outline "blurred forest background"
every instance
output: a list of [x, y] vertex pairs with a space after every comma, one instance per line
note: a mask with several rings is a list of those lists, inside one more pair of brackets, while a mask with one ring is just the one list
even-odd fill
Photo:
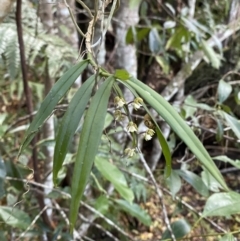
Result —
[[[240, 212], [239, 197], [236, 193], [240, 191], [240, 56], [240, 0], [121, 0], [115, 1], [67, 0], [0, 0], [0, 161], [0, 241], [15, 240], [66, 240], [123, 241], [128, 240], [143, 241], [178, 240], [239, 240]], [[76, 27], [86, 34], [91, 15], [97, 11], [103, 14], [102, 21], [96, 21], [91, 45], [98, 65], [113, 73], [118, 69], [124, 69], [163, 96], [178, 112], [198, 137], [215, 162], [233, 193], [222, 193], [219, 184], [202, 166], [184, 143], [158, 115], [156, 118], [170, 149], [172, 157], [172, 171], [170, 177], [164, 178], [165, 160], [157, 138], [143, 136], [146, 120], [143, 113], [130, 108], [132, 117], [138, 125], [139, 141], [143, 155], [158, 185], [157, 192], [147, 170], [139, 160], [139, 155], [124, 151], [131, 141], [124, 127], [126, 122], [118, 122], [113, 110], [114, 102], [112, 98], [106, 118], [101, 143], [79, 211], [73, 237], [68, 233], [69, 225], [68, 214], [69, 210], [71, 182], [76, 152], [82, 126], [80, 122], [58, 176], [58, 187], [53, 187], [52, 174], [55, 137], [61, 120], [72, 97], [94, 70], [89, 67], [77, 79], [72, 87], [56, 107], [28, 148], [17, 158], [20, 147], [23, 143], [24, 134], [46, 95], [58, 79], [81, 58], [86, 58], [86, 43]], [[127, 103], [132, 102], [132, 95], [128, 89], [122, 89]], [[116, 5], [110, 24], [106, 22], [113, 5]], [[133, 195], [135, 201], [131, 204], [127, 201]], [[207, 210], [212, 211], [211, 215], [202, 215]], [[101, 157], [108, 152], [107, 160]], [[22, 50], [21, 38], [25, 46]]]

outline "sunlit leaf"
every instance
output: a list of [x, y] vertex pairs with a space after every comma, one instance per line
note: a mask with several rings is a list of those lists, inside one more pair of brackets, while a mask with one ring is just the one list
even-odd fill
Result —
[[122, 69], [117, 69], [115, 72], [114, 77], [120, 79], [121, 80], [125, 80], [129, 79], [130, 75], [129, 74], [126, 70]]
[[[191, 231], [191, 227], [185, 219], [181, 219], [177, 221], [176, 221], [171, 224], [171, 228], [174, 235], [176, 239], [180, 239], [184, 237], [186, 235]], [[161, 240], [162, 241], [167, 240], [165, 239], [171, 240], [171, 235], [169, 231], [170, 230], [166, 230], [163, 234]]]
[[58, 173], [61, 168], [69, 148], [73, 136], [78, 126], [80, 120], [84, 112], [89, 100], [91, 96], [93, 84], [94, 84], [95, 76], [91, 76], [79, 89], [76, 93], [71, 101], [65, 114], [61, 122], [56, 139], [54, 154], [53, 167], [53, 179], [55, 186], [57, 183], [57, 177]]
[[0, 206], [0, 218], [7, 224], [11, 226], [16, 228], [25, 229], [30, 225], [31, 221], [27, 213], [26, 213], [19, 209], [15, 207], [14, 208], [10, 207], [8, 207]]
[[202, 40], [202, 45], [203, 51], [211, 63], [214, 68], [219, 69], [219, 68], [221, 64], [221, 60], [219, 56], [214, 50], [206, 41]]
[[75, 162], [72, 180], [71, 200], [70, 209], [70, 231], [73, 232], [73, 228], [77, 219], [79, 204], [86, 186], [88, 180], [90, 175], [91, 170], [101, 139], [102, 132], [104, 125], [107, 109], [109, 99], [114, 79], [111, 75], [99, 88], [93, 98], [91, 102], [85, 118], [82, 130], [78, 149]]
[[79, 63], [67, 71], [54, 85], [48, 94], [43, 101], [37, 113], [27, 131], [25, 135], [24, 141], [22, 145], [18, 155], [22, 154], [21, 153], [31, 141], [32, 139], [36, 134], [36, 133], [42, 125], [46, 119], [50, 116], [55, 107], [60, 100], [66, 93], [75, 81], [87, 66], [88, 64], [88, 60], [84, 60]]
[[221, 79], [219, 82], [218, 87], [218, 97], [219, 101], [221, 104], [228, 98], [232, 91], [232, 86], [228, 83]]
[[224, 117], [228, 124], [231, 128], [233, 132], [238, 138], [239, 140], [240, 138], [240, 121], [228, 114], [222, 111], [219, 111], [219, 113], [221, 113]]
[[240, 212], [240, 201], [239, 203], [240, 198], [240, 194], [239, 194], [235, 192], [229, 192], [225, 193], [216, 193], [210, 196], [207, 201], [205, 206], [204, 209], [203, 215], [206, 216], [229, 216], [235, 214], [239, 214]]
[[161, 96], [149, 87], [140, 81], [132, 77], [128, 82], [129, 85], [139, 93], [140, 97], [156, 110], [161, 117], [168, 123], [175, 132], [187, 145], [190, 149], [196, 156], [199, 160], [221, 185], [225, 190], [229, 190], [221, 174], [215, 164], [202, 144], [190, 128], [179, 115], [173, 107]]
[[147, 226], [150, 226], [152, 221], [150, 216], [148, 215], [146, 211], [142, 209], [139, 205], [135, 204], [136, 203], [131, 204], [128, 202], [124, 200], [118, 199], [113, 201], [118, 204], [120, 208], [132, 216], [135, 217], [141, 222]]
[[133, 201], [134, 197], [134, 195], [131, 189], [128, 186], [125, 177], [121, 171], [114, 165], [105, 159], [99, 156], [98, 155], [95, 159], [95, 165], [100, 172], [106, 179], [112, 183], [115, 188], [124, 199], [131, 203]]

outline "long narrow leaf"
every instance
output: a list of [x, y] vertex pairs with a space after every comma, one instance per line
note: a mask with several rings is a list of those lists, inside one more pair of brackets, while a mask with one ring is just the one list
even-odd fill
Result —
[[82, 85], [76, 93], [71, 101], [60, 125], [56, 139], [56, 143], [54, 152], [53, 171], [53, 179], [55, 186], [57, 183], [57, 177], [58, 173], [61, 168], [68, 150], [71, 140], [78, 126], [80, 120], [91, 96], [93, 84], [95, 79], [95, 75], [93, 75]]
[[49, 116], [50, 116], [55, 107], [59, 101], [66, 93], [74, 82], [88, 65], [88, 60], [84, 60], [73, 67], [66, 72], [55, 84], [43, 101], [36, 115], [28, 129], [25, 135], [24, 141], [19, 152], [19, 156], [21, 153], [31, 141], [32, 139], [35, 135], [38, 130], [42, 125], [47, 118]]
[[71, 233], [77, 218], [79, 205], [82, 196], [89, 177], [92, 166], [99, 146], [104, 125], [105, 118], [107, 111], [107, 107], [112, 87], [115, 77], [111, 76], [102, 84], [94, 96], [91, 102], [85, 118], [81, 135], [75, 163], [72, 181], [71, 199], [70, 212], [70, 229]]
[[228, 190], [228, 188], [221, 174], [215, 164], [202, 144], [196, 136], [191, 129], [184, 121], [170, 104], [161, 96], [149, 87], [140, 81], [132, 77], [127, 83], [134, 88], [144, 100], [148, 102], [158, 113], [162, 117], [165, 119], [165, 120], [171, 127], [175, 132], [186, 144], [189, 148], [196, 156], [199, 160], [213, 176], [221, 185], [223, 189]]

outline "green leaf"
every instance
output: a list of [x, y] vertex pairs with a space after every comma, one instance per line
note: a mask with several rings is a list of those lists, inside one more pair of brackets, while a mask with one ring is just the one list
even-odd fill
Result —
[[122, 210], [128, 213], [134, 217], [135, 217], [141, 222], [147, 226], [150, 226], [152, 221], [150, 216], [148, 215], [146, 211], [142, 209], [139, 205], [135, 204], [136, 203], [131, 204], [128, 202], [124, 200], [118, 199], [119, 200], [114, 200], [115, 204], [116, 202]]
[[162, 68], [164, 73], [167, 74], [169, 73], [169, 64], [166, 60], [166, 59], [160, 56], [155, 56], [155, 58], [157, 62], [161, 67]]
[[[191, 231], [191, 227], [185, 219], [180, 219], [180, 220], [173, 222], [171, 225], [172, 230], [174, 235], [176, 239], [180, 239], [184, 237], [186, 235]], [[171, 241], [171, 235], [168, 229], [163, 233], [161, 241], [163, 241], [167, 239], [170, 239]]]
[[240, 169], [240, 160], [237, 160], [235, 161], [231, 159], [226, 156], [222, 155], [223, 156], [217, 156], [213, 158], [215, 160], [222, 161], [226, 163], [229, 163], [239, 169]]
[[103, 196], [98, 197], [95, 202], [94, 205], [95, 209], [102, 213], [104, 216], [108, 211], [109, 213], [109, 201], [107, 197], [102, 195]]
[[13, 227], [22, 229], [26, 229], [31, 223], [31, 221], [27, 213], [26, 213], [21, 210], [16, 208], [0, 206], [0, 218], [7, 224]]
[[221, 186], [219, 182], [204, 168], [204, 172], [203, 170], [201, 174], [202, 180], [208, 188], [210, 190], [214, 192], [219, 192], [219, 191], [221, 188]]
[[90, 173], [101, 139], [101, 137], [107, 111], [108, 102], [114, 80], [114, 76], [110, 76], [100, 87], [97, 91], [93, 98], [91, 102], [85, 118], [81, 134], [78, 150], [76, 156], [72, 181], [71, 199], [70, 210], [70, 221], [71, 225], [70, 230], [72, 232], [77, 218], [79, 205], [81, 199], [87, 183]]
[[[19, 166], [11, 161], [5, 161], [5, 164], [7, 176], [13, 177], [15, 178], [22, 179], [22, 177], [21, 173], [19, 169]], [[21, 190], [25, 187], [24, 186], [23, 182], [15, 180], [11, 180], [10, 182], [12, 186], [14, 186], [17, 190]]]
[[178, 170], [177, 173], [187, 182], [199, 193], [203, 196], [207, 197], [209, 194], [208, 189], [207, 187], [199, 176], [194, 173], [187, 170]]
[[202, 45], [203, 51], [211, 63], [214, 68], [219, 69], [221, 62], [219, 55], [217, 54], [216, 53], [210, 45], [209, 47], [209, 45], [206, 41], [202, 40]]
[[178, 51], [182, 50], [182, 43], [185, 43], [190, 41], [190, 34], [191, 34], [185, 27], [181, 26], [179, 26], [176, 30], [174, 34], [173, 33], [167, 42], [167, 43], [165, 48], [168, 49], [172, 48], [178, 50]]
[[50, 116], [55, 107], [60, 100], [66, 93], [75, 81], [87, 66], [88, 64], [88, 60], [84, 60], [79, 63], [70, 69], [56, 82], [43, 101], [37, 113], [27, 131], [25, 135], [24, 141], [23, 144], [20, 149], [18, 156], [19, 156], [24, 149], [28, 146], [32, 139], [35, 135], [38, 130], [42, 125], [47, 118], [49, 116]]
[[163, 47], [161, 41], [159, 34], [156, 28], [152, 28], [152, 29], [149, 33], [149, 48], [152, 53], [156, 54], [161, 51]]
[[219, 101], [221, 104], [228, 98], [232, 91], [232, 86], [228, 83], [221, 79], [219, 82], [218, 87], [218, 97]]
[[56, 139], [56, 143], [54, 152], [53, 169], [53, 181], [56, 186], [57, 182], [57, 177], [58, 173], [61, 168], [67, 153], [73, 136], [77, 128], [81, 118], [84, 112], [89, 100], [91, 96], [92, 90], [93, 84], [94, 86], [95, 75], [93, 75], [81, 86], [74, 96], [68, 107], [68, 108], [61, 122]]
[[[135, 43], [135, 44], [139, 43], [138, 44], [149, 34], [150, 30], [150, 28], [138, 28], [133, 26], [129, 28], [127, 33], [126, 36], [126, 43], [129, 44], [133, 44], [137, 39], [137, 43]], [[133, 29], [134, 27], [135, 31]], [[136, 36], [133, 35], [136, 34]]]
[[128, 80], [130, 77], [130, 75], [126, 70], [122, 69], [116, 69], [114, 76], [116, 78], [122, 80]]
[[230, 233], [228, 233], [226, 234], [219, 239], [219, 241], [236, 241], [236, 240], [232, 234]]
[[175, 198], [176, 195], [180, 189], [182, 185], [181, 180], [176, 170], [172, 170], [170, 176], [166, 179], [166, 183], [168, 187], [169, 188], [173, 198]]
[[239, 140], [240, 138], [240, 121], [230, 115], [229, 115], [226, 113], [222, 111], [219, 111], [219, 113], [221, 113], [224, 117], [227, 122], [231, 128], [233, 132], [238, 138]]
[[239, 214], [240, 212], [240, 201], [239, 203], [240, 198], [240, 194], [239, 194], [235, 192], [230, 192], [226, 193], [216, 193], [210, 196], [208, 199], [204, 208], [203, 216], [229, 216], [235, 214]]
[[221, 185], [223, 189], [228, 190], [228, 188], [220, 172], [206, 150], [191, 129], [185, 122], [171, 105], [161, 96], [149, 87], [140, 81], [132, 77], [131, 80], [127, 82], [130, 86], [138, 92], [140, 96], [144, 100], [157, 111], [160, 116], [168, 123], [175, 132], [186, 144], [189, 148], [196, 156], [199, 160], [213, 176]]
[[125, 177], [121, 171], [114, 165], [105, 159], [101, 157], [97, 156], [95, 159], [95, 165], [99, 171], [106, 179], [112, 183], [115, 188], [124, 199], [131, 203], [133, 201], [134, 197], [134, 195], [131, 189], [128, 186]]

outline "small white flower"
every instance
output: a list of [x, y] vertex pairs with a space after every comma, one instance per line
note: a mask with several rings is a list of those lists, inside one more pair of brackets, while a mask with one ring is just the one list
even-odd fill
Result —
[[133, 104], [132, 104], [135, 110], [137, 110], [142, 106], [143, 102], [142, 98], [138, 97], [134, 99]]
[[128, 124], [127, 129], [128, 132], [137, 132], [138, 128], [136, 124], [134, 122], [130, 121]]
[[152, 129], [148, 129], [144, 134], [144, 139], [147, 141], [151, 140], [153, 135], [154, 135], [155, 131]]
[[114, 117], [116, 121], [117, 120], [120, 121], [124, 119], [124, 117], [121, 111], [120, 110], [116, 110], [114, 113]]
[[135, 153], [135, 149], [127, 148], [126, 148], [124, 152], [127, 156], [128, 157], [132, 157]]
[[122, 98], [118, 96], [117, 95], [114, 99], [114, 104], [117, 105], [118, 109], [119, 108], [123, 107], [126, 103], [126, 101]]

